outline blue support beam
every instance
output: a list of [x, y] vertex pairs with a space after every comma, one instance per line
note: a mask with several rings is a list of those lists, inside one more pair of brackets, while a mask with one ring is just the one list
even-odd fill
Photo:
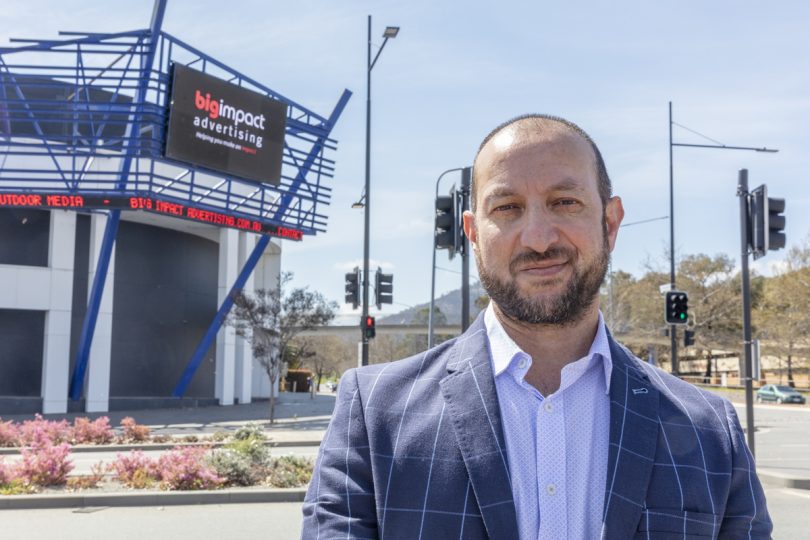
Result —
[[258, 262], [270, 240], [269, 235], [262, 235], [216, 314], [206, 333], [193, 354], [173, 392], [173, 397], [182, 397], [202, 361], [207, 350], [211, 347], [233, 304], [235, 298], [243, 288]]
[[[95, 329], [120, 218], [120, 210], [112, 210], [106, 224], [102, 245], [82, 330], [75, 368], [71, 380], [69, 392], [70, 399], [75, 401], [80, 399], [83, 393], [84, 381]], [[149, 80], [160, 35], [160, 29], [164, 18], [167, 0], [155, 0], [150, 29], [148, 53], [143, 57], [141, 66], [142, 78], [134, 101], [135, 105], [145, 102]], [[120, 169], [120, 179], [117, 188], [122, 189], [126, 186], [133, 159], [133, 152], [127, 152]], [[137, 143], [129, 138], [139, 133], [139, 115], [131, 114], [125, 133], [125, 146]]]
[[[212, 345], [228, 314], [233, 305], [234, 299], [243, 288], [270, 240], [269, 236], [263, 235], [258, 242], [214, 318], [206, 333], [193, 354], [173, 392], [173, 397], [183, 397], [193, 377], [203, 360], [205, 354]], [[274, 218], [279, 219], [287, 210], [294, 194], [305, 179], [316, 158], [321, 152], [328, 137], [351, 96], [351, 91], [344, 90], [325, 126], [325, 132], [313, 145], [307, 157], [301, 165], [295, 180], [288, 193], [282, 196], [279, 207]]]

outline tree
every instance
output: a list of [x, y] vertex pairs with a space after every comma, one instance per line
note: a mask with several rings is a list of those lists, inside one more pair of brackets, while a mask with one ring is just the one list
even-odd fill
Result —
[[274, 423], [274, 413], [275, 399], [273, 392], [276, 388], [282, 364], [290, 358], [292, 341], [300, 332], [327, 324], [333, 320], [338, 307], [335, 302], [328, 302], [321, 293], [310, 291], [306, 287], [287, 290], [287, 286], [292, 279], [292, 273], [285, 272], [278, 277], [276, 289], [259, 289], [253, 294], [238, 293], [234, 298], [234, 306], [229, 316], [228, 323], [235, 328], [236, 333], [249, 341], [255, 358], [265, 370], [271, 382], [270, 415], [270, 422]]
[[810, 236], [802, 245], [791, 248], [787, 255], [784, 268], [773, 277], [765, 281], [764, 288], [763, 301], [753, 315], [756, 322], [759, 335], [767, 340], [769, 349], [778, 354], [780, 358], [786, 355], [788, 384], [794, 387], [793, 372], [793, 362], [799, 348], [806, 348], [810, 343], [810, 312], [807, 307], [810, 303]]
[[329, 375], [339, 375], [348, 368], [357, 365], [357, 348], [355, 343], [341, 336], [327, 335], [325, 336], [317, 336], [297, 337], [295, 341], [302, 361], [311, 367], [315, 374], [315, 388], [319, 389], [322, 379]]

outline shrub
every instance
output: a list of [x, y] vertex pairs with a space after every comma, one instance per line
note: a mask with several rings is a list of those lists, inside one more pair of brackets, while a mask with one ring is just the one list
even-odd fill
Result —
[[150, 432], [150, 428], [144, 425], [140, 425], [131, 417], [126, 417], [121, 420], [120, 424], [123, 429], [123, 440], [127, 442], [146, 442], [149, 438]]
[[126, 454], [117, 454], [116, 459], [109, 465], [108, 469], [113, 472], [116, 479], [123, 484], [129, 487], [140, 488], [148, 487], [153, 484], [159, 479], [156, 461], [149, 458], [140, 451], [136, 450]]
[[254, 485], [260, 477], [259, 473], [248, 455], [241, 454], [229, 449], [214, 451], [208, 458], [208, 462], [213, 468], [218, 476], [224, 479], [227, 485], [244, 486]]
[[211, 489], [219, 487], [225, 480], [219, 477], [214, 469], [204, 459], [207, 448], [203, 447], [179, 447], [160, 456], [158, 463], [162, 488], [172, 490], [186, 490]]
[[245, 440], [241, 440], [233, 441], [226, 446], [226, 448], [247, 457], [255, 464], [264, 464], [267, 460], [269, 456], [268, 450], [263, 441], [259, 441], [255, 439], [249, 439]]
[[174, 440], [172, 436], [168, 434], [156, 434], [151, 436], [151, 442], [156, 443], [168, 443], [173, 441]]
[[88, 418], [80, 417], [75, 418], [71, 438], [74, 444], [107, 444], [113, 440], [114, 435], [107, 416], [103, 416], [91, 422]]
[[64, 443], [55, 446], [49, 442], [44, 442], [21, 450], [22, 458], [16, 475], [27, 483], [39, 486], [63, 485], [66, 481], [68, 473], [75, 467], [69, 459], [70, 451], [70, 444]]
[[0, 421], [0, 447], [12, 447], [18, 445], [19, 427], [12, 421], [5, 421], [7, 422]]
[[241, 440], [256, 439], [264, 441], [265, 439], [265, 435], [263, 429], [259, 424], [252, 423], [248, 423], [235, 431], [233, 435], [233, 440]]
[[18, 429], [20, 446], [33, 446], [48, 443], [55, 445], [70, 441], [72, 433], [70, 424], [65, 419], [58, 422], [45, 420], [40, 414], [36, 414], [34, 420], [26, 420]]
[[66, 488], [70, 491], [85, 489], [97, 488], [99, 483], [102, 481], [106, 470], [106, 466], [103, 462], [99, 462], [91, 467], [91, 474], [73, 477], [68, 477]]
[[16, 477], [16, 473], [15, 468], [13, 464], [8, 464], [0, 457], [0, 485], [4, 485], [8, 484]]
[[285, 488], [290, 487], [298, 487], [306, 485], [311, 480], [313, 465], [311, 461], [305, 458], [290, 455], [273, 459], [267, 468], [267, 476], [264, 481], [268, 486]]
[[222, 442], [226, 440], [230, 437], [229, 433], [225, 431], [217, 431], [209, 436], [210, 440], [214, 442]]
[[38, 492], [36, 486], [25, 483], [21, 478], [15, 478], [6, 484], [0, 484], [0, 495], [7, 495], [30, 494]]
[[182, 437], [182, 441], [188, 443], [195, 443], [199, 442], [199, 439], [197, 435], [189, 434], [191, 435], [186, 435]]

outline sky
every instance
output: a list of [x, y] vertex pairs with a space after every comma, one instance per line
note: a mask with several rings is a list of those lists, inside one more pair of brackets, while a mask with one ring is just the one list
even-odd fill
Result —
[[[367, 15], [373, 16], [372, 43], [378, 48], [386, 25], [402, 27], [397, 38], [388, 42], [372, 72], [371, 165], [371, 269], [394, 273], [394, 303], [382, 311], [390, 314], [430, 299], [434, 195], [438, 176], [445, 170], [470, 165], [482, 137], [506, 119], [529, 112], [552, 113], [578, 123], [600, 146], [617, 195], [623, 197], [626, 223], [653, 220], [621, 229], [612, 266], [639, 276], [650, 266], [668, 270], [669, 228], [669, 216], [668, 102], [673, 106], [673, 142], [777, 148], [778, 153], [686, 148], [674, 148], [675, 255], [727, 253], [740, 263], [739, 202], [736, 191], [738, 169], [748, 168], [750, 188], [766, 183], [771, 197], [785, 197], [788, 246], [807, 240], [810, 226], [810, 4], [798, 0], [767, 4], [751, 1], [509, 1], [339, 1], [170, 0], [162, 29], [323, 116], [328, 116], [345, 87], [355, 93], [332, 133], [338, 141], [332, 199], [327, 232], [283, 245], [282, 268], [295, 274], [294, 286], [307, 286], [342, 304], [340, 322], [355, 323], [360, 313], [343, 304], [344, 274], [363, 262], [363, 211], [350, 208], [361, 195], [364, 183]], [[149, 0], [29, 0], [8, 3], [0, 13], [0, 45], [8, 45], [8, 37], [55, 38], [59, 30], [112, 32], [148, 27], [153, 3]], [[460, 260], [440, 251], [437, 257], [437, 296], [460, 286]], [[767, 275], [785, 254], [773, 251], [753, 266]], [[461, 182], [458, 175], [445, 175], [440, 193]]]

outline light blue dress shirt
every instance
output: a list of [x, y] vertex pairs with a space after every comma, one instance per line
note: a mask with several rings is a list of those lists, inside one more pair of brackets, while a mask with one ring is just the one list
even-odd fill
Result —
[[492, 365], [503, 424], [511, 482], [521, 540], [554, 539], [584, 539], [599, 538], [603, 516], [609, 441], [610, 400], [608, 394], [612, 364], [604, 321], [600, 312], [596, 336], [587, 355], [562, 369], [560, 388], [546, 397], [523, 379], [532, 363], [532, 358], [518, 347], [503, 329], [490, 304], [484, 316], [492, 355]]

